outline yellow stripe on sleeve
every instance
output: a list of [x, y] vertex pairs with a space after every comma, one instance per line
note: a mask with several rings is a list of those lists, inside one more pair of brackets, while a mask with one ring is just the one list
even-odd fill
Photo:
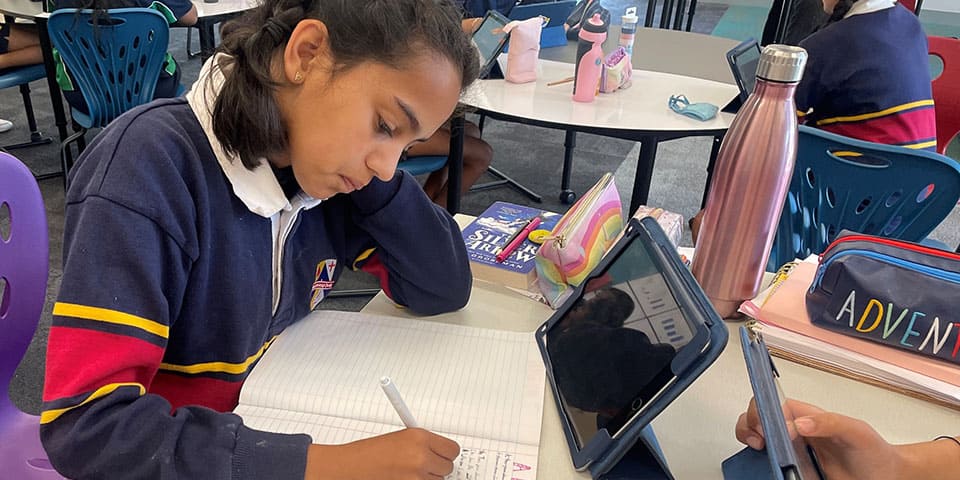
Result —
[[57, 302], [53, 309], [53, 315], [76, 318], [128, 326], [134, 327], [166, 339], [169, 334], [169, 327], [160, 323], [137, 316], [113, 310], [102, 308], [67, 303]]
[[85, 399], [76, 405], [64, 408], [49, 410], [42, 412], [40, 418], [40, 424], [46, 424], [55, 420], [65, 413], [71, 410], [82, 406], [109, 394], [122, 387], [138, 387], [140, 396], [144, 395], [146, 391], [145, 387], [141, 384], [137, 383], [114, 383], [100, 387]]
[[371, 256], [376, 250], [376, 248], [369, 248], [360, 254], [354, 261], [351, 269], [355, 271], [359, 268], [357, 264], [362, 262]]
[[911, 149], [916, 149], [935, 148], [937, 145], [936, 139], [932, 141], [930, 141], [913, 144], [907, 144], [901, 146]]
[[927, 106], [934, 106], [934, 100], [928, 99], [904, 104], [892, 107], [881, 111], [851, 116], [834, 117], [821, 120], [815, 123], [819, 126], [837, 123], [855, 122], [877, 118], [912, 109]]
[[189, 365], [178, 365], [167, 363], [161, 363], [159, 367], [162, 370], [191, 374], [206, 373], [215, 373], [238, 374], [245, 372], [251, 364], [261, 357], [266, 350], [276, 337], [273, 337], [262, 346], [259, 351], [249, 357], [244, 361], [239, 363], [217, 362], [208, 362]]

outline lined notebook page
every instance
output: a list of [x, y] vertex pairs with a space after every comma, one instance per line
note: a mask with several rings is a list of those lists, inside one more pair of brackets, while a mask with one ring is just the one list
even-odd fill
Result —
[[[506, 478], [528, 478], [521, 474], [535, 463], [539, 441], [545, 381], [544, 367], [533, 335], [350, 312], [318, 311], [287, 329], [271, 346], [245, 382], [237, 411], [251, 427], [272, 431], [310, 433], [317, 443], [343, 443], [404, 428], [379, 386], [380, 376], [390, 376], [422, 427], [456, 439], [465, 450], [459, 461], [466, 462], [462, 468], [505, 469]], [[496, 474], [486, 475], [475, 469], [480, 478], [500, 478]]]

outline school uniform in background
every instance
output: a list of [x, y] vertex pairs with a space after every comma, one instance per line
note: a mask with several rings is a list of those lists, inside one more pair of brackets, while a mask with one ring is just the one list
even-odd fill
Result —
[[843, 19], [826, 26], [800, 43], [809, 55], [806, 69], [796, 91], [796, 103], [802, 122], [841, 135], [868, 141], [934, 151], [936, 147], [936, 127], [928, 60], [926, 36], [915, 14], [889, 0], [861, 0], [854, 5]]
[[[132, 8], [141, 7], [154, 9], [163, 14], [169, 24], [173, 25], [193, 8], [191, 0], [165, 0], [161, 1], [153, 0], [107, 0], [108, 8]], [[168, 52], [165, 57], [158, 81], [155, 89], [154, 98], [170, 98], [175, 97], [180, 86], [181, 71], [172, 55]], [[57, 68], [57, 81], [64, 95], [70, 106], [84, 113], [89, 113], [86, 103], [72, 76], [67, 70], [60, 57], [55, 50], [54, 57]], [[83, 8], [90, 0], [51, 0], [50, 5], [53, 10], [68, 8]]]
[[[262, 432], [245, 427], [241, 418], [233, 414], [243, 382], [267, 347], [285, 328], [308, 314], [326, 296], [344, 269], [360, 268], [375, 274], [391, 299], [417, 313], [430, 314], [460, 309], [468, 299], [472, 281], [465, 249], [457, 223], [442, 209], [429, 202], [414, 178], [400, 171], [389, 182], [374, 180], [361, 190], [320, 201], [303, 194], [289, 169], [273, 169], [266, 161], [249, 171], [238, 158], [226, 153], [213, 132], [210, 111], [223, 75], [210, 73], [210, 61], [188, 97], [157, 101], [126, 112], [96, 137], [77, 162], [67, 196], [63, 275], [49, 336], [40, 433], [54, 466], [69, 478], [221, 478], [228, 471], [233, 479], [302, 480], [310, 437]], [[205, 78], [213, 78], [211, 90], [203, 89]], [[324, 339], [318, 337], [315, 348], [324, 348]]]

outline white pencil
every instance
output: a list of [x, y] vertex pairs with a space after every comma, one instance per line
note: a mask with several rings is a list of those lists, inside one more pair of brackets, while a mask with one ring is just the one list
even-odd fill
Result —
[[401, 396], [399, 391], [396, 386], [389, 377], [383, 376], [380, 380], [380, 385], [388, 399], [395, 409], [404, 425], [408, 428], [417, 428], [418, 424]]

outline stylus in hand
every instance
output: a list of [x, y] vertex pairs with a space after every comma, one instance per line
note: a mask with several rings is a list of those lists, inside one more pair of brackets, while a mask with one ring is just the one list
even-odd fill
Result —
[[410, 428], [417, 428], [418, 424], [401, 396], [399, 391], [396, 386], [389, 377], [383, 376], [380, 380], [380, 385], [388, 399], [398, 414], [405, 427]]

